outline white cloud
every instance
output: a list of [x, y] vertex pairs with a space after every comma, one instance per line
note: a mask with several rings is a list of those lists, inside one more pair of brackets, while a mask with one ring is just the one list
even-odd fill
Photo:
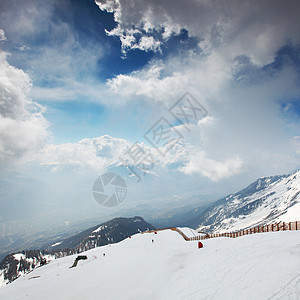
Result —
[[168, 107], [177, 101], [186, 91], [190, 92], [205, 104], [208, 99], [214, 98], [214, 101], [218, 100], [221, 91], [229, 84], [232, 77], [231, 71], [228, 63], [218, 54], [215, 53], [203, 59], [196, 57], [174, 57], [167, 60], [168, 61], [155, 60], [141, 70], [126, 75], [122, 74], [118, 75], [114, 78], [107, 81], [107, 85], [112, 94], [118, 95], [119, 101], [127, 102], [139, 102], [144, 101], [150, 104], [162, 105]]
[[189, 158], [189, 162], [183, 167], [180, 169], [185, 173], [190, 175], [193, 174], [199, 174], [212, 180], [213, 181], [217, 181], [221, 179], [228, 178], [234, 175], [239, 174], [243, 171], [243, 162], [239, 156], [234, 157], [223, 161], [218, 161], [211, 159], [206, 156], [205, 152], [198, 150], [196, 154], [192, 154]]
[[[14, 54], [10, 59], [11, 64], [21, 66], [24, 71], [29, 75], [34, 84], [32, 87], [30, 96], [35, 100], [39, 102], [46, 101], [62, 101], [88, 99], [96, 102], [99, 98], [99, 89], [101, 89], [101, 84], [98, 77], [101, 70], [101, 66], [99, 62], [103, 55], [106, 45], [102, 45], [101, 41], [96, 40], [92, 32], [84, 35], [77, 29], [77, 22], [76, 18], [77, 14], [70, 13], [68, 5], [72, 4], [68, 2], [61, 6], [60, 1], [46, 1], [41, 4], [39, 1], [33, 0], [31, 1], [25, 1], [20, 5], [15, 1], [4, 1], [3, 8], [0, 12], [1, 23], [5, 28], [6, 35], [9, 39], [9, 45]], [[60, 17], [57, 12], [66, 13], [66, 17]], [[12, 18], [17, 21], [11, 22]]]
[[90, 169], [102, 172], [110, 165], [117, 162], [121, 154], [126, 148], [130, 146], [129, 142], [123, 139], [115, 138], [114, 138], [107, 135], [91, 139], [87, 138], [75, 143], [68, 143], [56, 145], [52, 144], [48, 144], [36, 155], [31, 157], [30, 160], [35, 160], [41, 165], [50, 166], [54, 170], [58, 170], [68, 166], [74, 166], [83, 169]]
[[[48, 144], [40, 151], [38, 155], [32, 156], [30, 161], [36, 161], [41, 165], [48, 166], [55, 172], [70, 166], [78, 168], [82, 170], [90, 170], [98, 172], [105, 172], [110, 165], [123, 165], [128, 157], [128, 152], [133, 145], [125, 139], [116, 138], [106, 135], [100, 137], [89, 139], [87, 138], [76, 143], [69, 143], [57, 145]], [[192, 146], [186, 141], [182, 140], [176, 144], [171, 151], [166, 151], [167, 145], [163, 148], [158, 149], [168, 155], [162, 157], [155, 148], [147, 146], [143, 143], [137, 144], [143, 151], [152, 155], [154, 163], [153, 170], [151, 173], [159, 175], [169, 170], [169, 166], [173, 165], [172, 170], [178, 172], [182, 172], [189, 175], [197, 174], [207, 178], [213, 181], [217, 181], [242, 172], [242, 161], [238, 156], [222, 161], [217, 161], [211, 158], [208, 158], [205, 152]], [[127, 162], [134, 165], [134, 157]]]
[[160, 48], [161, 43], [153, 38], [153, 36], [142, 36], [137, 46], [138, 49], [146, 51], [150, 50], [155, 51]]
[[6, 39], [5, 33], [4, 30], [0, 29], [0, 41], [5, 41]]
[[[149, 68], [127, 75], [121, 74], [112, 79], [108, 80], [107, 85], [112, 93], [121, 96], [120, 100], [125, 101], [141, 101], [143, 100], [149, 103], [169, 103], [171, 99], [176, 99], [178, 96], [178, 92], [181, 88], [184, 93], [184, 89], [188, 83], [188, 77], [179, 72], [174, 73], [169, 76], [161, 77], [161, 73], [164, 67], [159, 61], [157, 64], [150, 65]], [[174, 86], [178, 87], [178, 90], [174, 90]]]
[[27, 74], [21, 70], [9, 65], [6, 59], [7, 55], [4, 51], [0, 51], [0, 163], [5, 164], [20, 158], [23, 155], [29, 152], [35, 151], [42, 146], [47, 135], [47, 130], [48, 124], [43, 115], [45, 108], [32, 101], [28, 96], [31, 86], [31, 81]]

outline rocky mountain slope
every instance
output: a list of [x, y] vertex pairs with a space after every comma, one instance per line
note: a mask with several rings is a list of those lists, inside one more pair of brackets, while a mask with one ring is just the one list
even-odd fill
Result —
[[211, 233], [233, 231], [269, 223], [274, 223], [282, 221], [288, 222], [300, 219], [300, 170], [288, 175], [265, 177], [260, 178], [241, 191], [221, 199], [208, 208], [196, 218], [191, 221], [191, 225], [201, 231]]
[[114, 219], [88, 229], [78, 234], [64, 240], [44, 247], [46, 249], [51, 252], [55, 250], [56, 252], [60, 249], [73, 249], [78, 253], [93, 248], [109, 244], [119, 242], [129, 236], [139, 232], [155, 229], [152, 225], [148, 223], [141, 217], [137, 216], [132, 218], [116, 218]]

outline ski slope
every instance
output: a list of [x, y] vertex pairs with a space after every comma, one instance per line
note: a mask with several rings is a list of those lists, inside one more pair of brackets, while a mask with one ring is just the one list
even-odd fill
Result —
[[196, 241], [187, 242], [175, 231], [168, 230], [155, 233], [137, 234], [117, 244], [109, 245], [93, 249], [80, 254], [89, 256], [87, 260], [79, 262], [77, 267], [69, 269], [77, 255], [66, 257], [51, 261], [48, 265], [35, 269], [30, 273], [21, 277], [12, 283], [0, 289], [0, 299], [115, 299], [290, 299], [300, 299], [300, 231], [273, 232], [244, 236], [236, 239], [226, 238], [217, 238], [203, 241], [204, 248], [198, 250]]

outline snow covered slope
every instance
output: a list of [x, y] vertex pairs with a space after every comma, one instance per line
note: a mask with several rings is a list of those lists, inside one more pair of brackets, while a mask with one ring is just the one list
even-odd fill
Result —
[[154, 299], [270, 299], [299, 299], [300, 291], [300, 247], [299, 243], [300, 231], [265, 233], [246, 236], [235, 239], [225, 238], [217, 238], [204, 241], [204, 248], [198, 250], [196, 242], [187, 242], [176, 232], [168, 230], [155, 233], [138, 234], [119, 243], [92, 249], [81, 254], [87, 255], [88, 259], [84, 261], [79, 261], [78, 266], [70, 269], [76, 255], [60, 258], [18, 279], [12, 283], [0, 289], [0, 299]]
[[252, 227], [254, 226], [268, 224], [282, 221], [286, 222], [300, 220], [300, 170], [287, 176], [277, 176], [260, 178], [242, 191], [224, 198], [218, 201], [210, 207], [194, 220], [192, 226], [208, 233], [213, 233], [233, 231]]
[[75, 253], [79, 253], [96, 247], [118, 242], [136, 233], [155, 229], [152, 225], [146, 222], [142, 217], [137, 216], [130, 218], [116, 218], [114, 219], [88, 229], [62, 241], [46, 246], [42, 251], [38, 250], [26, 250], [22, 252], [9, 254], [0, 262], [0, 287], [5, 284], [13, 281], [23, 274], [33, 270], [36, 267], [40, 266], [42, 258], [48, 261], [56, 258], [70, 255]]

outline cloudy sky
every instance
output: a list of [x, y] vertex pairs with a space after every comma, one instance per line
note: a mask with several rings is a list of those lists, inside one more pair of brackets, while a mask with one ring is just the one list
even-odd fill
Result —
[[[48, 1], [28, 0], [0, 0], [0, 223], [37, 218], [47, 219], [50, 223], [59, 218], [68, 222], [95, 216], [119, 215], [124, 210], [130, 211], [144, 203], [166, 203], [196, 195], [207, 197], [213, 200], [246, 186], [258, 177], [292, 172], [300, 167], [300, 36], [299, 27], [300, 3], [295, 0], [210, 1], [202, 0], [179, 1], [126, 0], [52, 0]], [[128, 189], [126, 199], [119, 206], [107, 209], [96, 203], [91, 192], [94, 180], [109, 170], [124, 176]], [[138, 151], [152, 160], [145, 165], [138, 162]], [[169, 134], [158, 136], [159, 129]], [[127, 172], [126, 163], [132, 168]], [[127, 155], [135, 149], [135, 155]]]

